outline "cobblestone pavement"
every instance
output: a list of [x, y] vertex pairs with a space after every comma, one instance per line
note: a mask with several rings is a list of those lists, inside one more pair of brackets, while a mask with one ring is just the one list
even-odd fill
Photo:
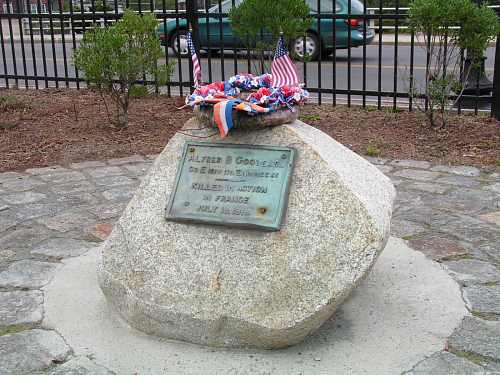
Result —
[[[105, 239], [154, 158], [135, 155], [127, 158], [79, 163], [65, 167], [57, 166], [0, 174], [0, 375], [11, 374], [112, 374], [87, 358], [74, 356], [71, 349], [57, 332], [40, 328], [43, 317], [43, 294], [40, 289], [49, 282], [59, 267], [61, 259], [81, 255]], [[431, 164], [423, 161], [368, 159], [390, 177], [397, 187], [398, 195], [392, 230], [393, 235], [407, 240], [412, 247], [445, 266], [454, 279], [462, 286], [463, 297], [471, 314], [454, 331], [443, 350], [415, 365], [407, 374], [500, 374], [500, 173], [482, 171], [473, 167], [451, 167]]]

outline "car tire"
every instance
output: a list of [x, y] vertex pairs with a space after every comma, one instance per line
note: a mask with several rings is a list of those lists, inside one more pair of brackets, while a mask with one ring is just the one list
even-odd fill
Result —
[[173, 50], [175, 56], [179, 56], [179, 49], [180, 51], [180, 57], [188, 57], [190, 54], [189, 49], [187, 45], [187, 30], [183, 29], [174, 32], [171, 37], [170, 42], [170, 46]]
[[210, 55], [212, 57], [216, 57], [220, 55], [220, 49], [211, 49], [206, 51], [206, 55]]
[[[304, 59], [305, 55], [308, 58], [306, 59], [315, 60], [318, 58], [320, 50], [320, 43], [319, 39], [316, 34], [307, 31], [306, 37], [302, 36], [295, 39], [292, 46], [292, 49], [295, 56], [300, 59]], [[305, 40], [305, 49], [304, 46], [304, 38]]]
[[333, 49], [329, 48], [327, 49], [322, 49], [322, 57], [325, 58], [329, 58], [333, 53]]

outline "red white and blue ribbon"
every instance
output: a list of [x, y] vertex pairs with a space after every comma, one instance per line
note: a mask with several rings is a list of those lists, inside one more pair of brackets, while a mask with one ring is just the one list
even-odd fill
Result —
[[251, 114], [266, 113], [273, 111], [273, 109], [260, 106], [256, 104], [245, 102], [239, 99], [234, 99], [230, 100], [222, 100], [218, 102], [214, 105], [214, 119], [218, 127], [221, 138], [226, 137], [230, 129], [233, 128], [233, 117], [232, 119], [233, 110], [244, 111]]
[[218, 127], [220, 134], [221, 138], [225, 138], [230, 130], [233, 126], [233, 121], [232, 117], [233, 107], [241, 102], [240, 100], [224, 100], [219, 102], [214, 105], [214, 119]]

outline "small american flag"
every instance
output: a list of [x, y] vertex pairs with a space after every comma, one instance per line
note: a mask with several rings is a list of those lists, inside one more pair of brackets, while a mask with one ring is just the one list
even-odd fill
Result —
[[194, 45], [192, 38], [192, 33], [189, 31], [187, 34], [187, 40], [188, 46], [191, 56], [193, 67], [193, 72], [194, 86], [197, 87], [200, 85], [201, 81], [201, 68]]
[[294, 64], [290, 57], [285, 45], [283, 35], [280, 36], [271, 69], [273, 80], [273, 87], [292, 86], [299, 84], [298, 79], [298, 75]]

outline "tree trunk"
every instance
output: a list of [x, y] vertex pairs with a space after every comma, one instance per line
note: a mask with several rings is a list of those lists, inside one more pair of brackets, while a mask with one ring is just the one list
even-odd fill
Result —
[[118, 119], [118, 125], [120, 128], [124, 128], [128, 127], [128, 110], [127, 108], [119, 107], [117, 121]]

